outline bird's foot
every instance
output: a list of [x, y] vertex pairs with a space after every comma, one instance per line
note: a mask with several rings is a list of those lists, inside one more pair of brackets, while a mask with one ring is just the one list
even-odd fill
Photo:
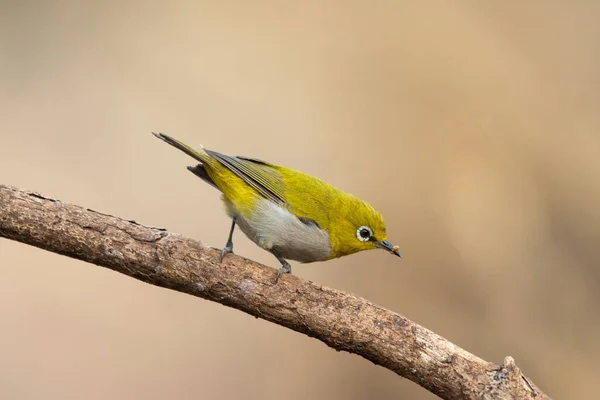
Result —
[[230, 253], [233, 254], [233, 244], [232, 242], [228, 242], [224, 248], [222, 249], [219, 261], [221, 263], [225, 255]]
[[283, 265], [277, 270], [273, 283], [276, 284], [283, 273], [291, 273], [291, 265], [288, 263], [286, 262], [281, 264]]

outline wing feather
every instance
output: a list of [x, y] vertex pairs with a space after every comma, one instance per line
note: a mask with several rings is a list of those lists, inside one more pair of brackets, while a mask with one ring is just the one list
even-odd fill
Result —
[[277, 203], [287, 204], [285, 197], [283, 183], [280, 176], [277, 174], [272, 165], [260, 160], [242, 157], [235, 157], [229, 156], [210, 150], [205, 150], [209, 155], [214, 158], [249, 185], [259, 192], [262, 196]]

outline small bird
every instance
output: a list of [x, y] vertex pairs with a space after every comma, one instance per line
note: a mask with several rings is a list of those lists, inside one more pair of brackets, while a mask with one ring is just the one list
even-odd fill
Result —
[[260, 247], [272, 253], [281, 264], [274, 279], [275, 284], [283, 273], [291, 273], [291, 267], [287, 259], [308, 263], [333, 259], [365, 250], [380, 248], [400, 257], [399, 248], [388, 241], [383, 218], [371, 205], [313, 176], [254, 158], [224, 155], [204, 148], [198, 151], [167, 135], [153, 132], [156, 137], [184, 152], [201, 163], [188, 167], [191, 172], [220, 191], [227, 214], [231, 217], [232, 223], [226, 244], [221, 253], [220, 262], [227, 253], [233, 253], [232, 238], [236, 223], [246, 236]]

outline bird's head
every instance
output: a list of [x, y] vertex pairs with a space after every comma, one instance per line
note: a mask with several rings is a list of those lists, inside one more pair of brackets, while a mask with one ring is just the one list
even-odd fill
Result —
[[396, 256], [401, 257], [398, 246], [394, 245], [387, 240], [387, 235], [384, 220], [380, 213], [375, 210], [371, 205], [355, 197], [348, 197], [336, 207], [330, 219], [331, 222], [329, 232], [332, 251], [331, 258], [341, 257], [347, 255], [366, 250], [381, 249], [385, 250]]

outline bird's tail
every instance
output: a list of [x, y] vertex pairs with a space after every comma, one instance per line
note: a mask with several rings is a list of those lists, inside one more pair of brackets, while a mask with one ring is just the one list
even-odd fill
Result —
[[202, 147], [200, 151], [196, 150], [185, 144], [169, 136], [162, 133], [156, 133], [152, 132], [153, 135], [176, 148], [182, 151], [197, 160], [203, 163], [210, 163], [213, 159]]

